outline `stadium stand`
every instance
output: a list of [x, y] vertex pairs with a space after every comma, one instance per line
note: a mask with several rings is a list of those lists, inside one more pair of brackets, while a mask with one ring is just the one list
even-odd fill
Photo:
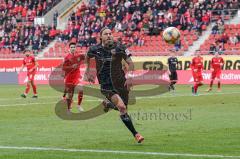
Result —
[[[205, 30], [211, 19], [213, 16], [213, 20], [221, 18], [222, 14], [223, 13], [218, 10], [226, 8], [236, 8], [237, 1], [226, 2], [218, 1], [205, 1], [202, 3], [197, 3], [197, 1], [190, 1], [189, 3], [184, 1], [172, 1], [168, 0], [160, 1], [135, 1], [123, 0], [125, 1], [113, 2], [108, 2], [107, 5], [103, 3], [98, 5], [94, 0], [89, 4], [84, 4], [73, 13], [69, 19], [69, 24], [67, 29], [62, 34], [58, 44], [57, 44], [44, 55], [48, 57], [60, 56], [64, 56], [64, 51], [68, 50], [66, 42], [73, 39], [79, 43], [79, 51], [84, 52], [88, 46], [95, 43], [96, 33], [104, 26], [108, 26], [114, 30], [114, 34], [117, 38], [121, 38], [122, 41], [129, 45], [130, 49], [135, 56], [148, 55], [168, 55], [167, 51], [171, 46], [164, 42], [160, 34], [163, 29], [169, 26], [174, 26], [179, 28], [182, 34], [181, 41], [176, 47], [180, 50], [178, 55], [181, 55], [183, 51], [187, 51], [189, 46], [191, 46], [195, 40], [197, 40], [202, 31]], [[237, 12], [224, 12], [224, 19], [228, 20], [231, 16]], [[217, 10], [212, 13], [211, 9]]]
[[[26, 48], [31, 47], [35, 53], [37, 52], [49, 44], [50, 41], [57, 35], [57, 31], [52, 27], [44, 26], [34, 26], [34, 18], [37, 16], [42, 16], [59, 2], [61, 0], [52, 0], [48, 1], [44, 0], [13, 0], [1, 0], [0, 9], [0, 45], [1, 57], [20, 57], [22, 56], [17, 54], [22, 52]], [[14, 52], [15, 54], [10, 54]]]
[[225, 24], [223, 28], [224, 28], [223, 31], [219, 31], [219, 29], [215, 30], [212, 31], [212, 33], [206, 41], [200, 47], [201, 54], [205, 55], [212, 54], [216, 51], [218, 51], [223, 54], [230, 55], [236, 54], [240, 55], [239, 51], [240, 49], [240, 24], [235, 25], [233, 24]]

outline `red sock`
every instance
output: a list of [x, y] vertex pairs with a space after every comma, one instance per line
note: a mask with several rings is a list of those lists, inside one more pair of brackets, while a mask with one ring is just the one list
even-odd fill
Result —
[[218, 89], [222, 88], [221, 87], [221, 84], [219, 80], [218, 85]]
[[33, 92], [35, 96], [37, 93], [37, 88], [35, 84], [32, 84]]
[[29, 93], [30, 88], [30, 84], [28, 83], [27, 83], [25, 91], [25, 95]]
[[210, 84], [210, 88], [212, 88], [213, 82], [213, 80], [211, 80]]
[[78, 105], [81, 105], [82, 100], [83, 96], [83, 91], [79, 91], [78, 96]]
[[66, 101], [67, 101], [68, 110], [70, 110], [72, 107], [73, 100], [72, 100], [74, 92], [74, 87], [70, 87], [69, 89], [68, 87], [68, 97]]
[[198, 84], [195, 84], [194, 87], [194, 93], [197, 93], [198, 88]]

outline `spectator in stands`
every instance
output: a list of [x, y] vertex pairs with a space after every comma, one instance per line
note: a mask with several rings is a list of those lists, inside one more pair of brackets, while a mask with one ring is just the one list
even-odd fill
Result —
[[56, 10], [54, 13], [53, 18], [53, 22], [55, 29], [57, 26], [57, 19], [59, 15], [58, 11]]
[[25, 45], [24, 47], [23, 41], [19, 41], [17, 48], [18, 53], [19, 52], [23, 52], [25, 49]]
[[43, 43], [42, 44], [45, 48], [47, 46], [50, 40], [49, 34], [48, 30], [45, 30], [43, 34], [42, 41]]
[[216, 51], [220, 53], [218, 54], [223, 54], [224, 52], [224, 44], [220, 42], [216, 41]]
[[38, 39], [34, 39], [36, 40], [33, 40], [32, 45], [32, 49], [34, 53], [37, 53], [39, 51], [40, 47], [40, 41]]
[[216, 47], [214, 43], [213, 42], [210, 46], [209, 50], [209, 54], [210, 54], [214, 55], [216, 51]]
[[221, 18], [220, 20], [218, 20], [217, 24], [218, 22], [218, 26], [219, 34], [223, 34], [225, 30], [224, 25], [224, 23]]
[[[66, 43], [74, 37], [82, 46], [88, 46], [95, 42], [94, 41], [92, 34], [99, 32], [104, 25], [114, 29], [118, 32], [125, 32], [127, 37], [122, 38], [130, 43], [134, 43], [140, 46], [144, 44], [144, 35], [158, 35], [160, 31], [169, 26], [178, 26], [183, 30], [197, 30], [200, 34], [202, 31], [202, 26], [207, 25], [211, 16], [210, 10], [214, 9], [224, 9], [224, 7], [232, 7], [239, 4], [237, 0], [224, 1], [216, 0], [206, 0], [196, 3], [196, 0], [187, 1], [183, 0], [177, 0], [173, 1], [169, 0], [158, 0], [154, 1], [148, 0], [122, 0], [109, 0], [105, 1], [97, 0], [90, 0], [89, 4], [82, 3], [82, 6], [77, 9], [77, 11], [72, 13], [69, 19], [69, 25], [63, 32], [58, 35], [58, 31], [55, 29], [57, 25], [56, 23], [57, 15], [55, 11], [54, 17], [55, 17], [53, 26], [51, 28], [45, 27], [33, 27], [33, 21], [36, 16], [45, 12], [61, 0], [52, 0], [46, 1], [38, 0], [34, 1], [30, 0], [15, 1], [11, 0], [5, 0], [3, 7], [0, 4], [0, 27], [2, 26], [4, 33], [11, 36], [4, 38], [4, 42], [0, 36], [0, 45], [14, 45], [16, 51], [21, 40], [24, 41], [24, 47], [31, 45], [37, 50], [43, 48], [49, 44], [49, 42], [57, 37], [61, 41]], [[224, 32], [224, 25], [221, 18], [213, 28], [212, 33], [215, 34], [220, 34]], [[220, 15], [224, 12], [220, 11], [218, 12], [212, 14], [214, 15]], [[138, 35], [133, 34], [138, 31], [144, 34]], [[37, 41], [33, 40], [36, 35], [39, 36]], [[225, 39], [221, 38], [221, 42], [225, 43]], [[21, 23], [26, 20], [28, 24]], [[131, 33], [131, 36], [128, 35], [130, 29]], [[18, 27], [17, 31], [13, 29]]]
[[221, 37], [220, 37], [218, 41], [222, 43], [223, 44], [227, 43], [228, 39], [229, 41], [229, 36], [225, 33], [223, 33]]
[[139, 46], [143, 46], [145, 41], [144, 42], [144, 38], [143, 33], [139, 32], [136, 34], [135, 34], [137, 42], [136, 44]]
[[4, 31], [2, 27], [0, 25], [0, 41], [1, 41], [4, 34]]
[[181, 48], [181, 40], [179, 40], [178, 42], [177, 40], [177, 44], [176, 42], [174, 46], [176, 51], [179, 51]]
[[218, 34], [219, 32], [218, 24], [216, 22], [212, 29], [212, 34]]
[[234, 0], [232, 2], [232, 3], [229, 4], [228, 9], [230, 9], [229, 15], [230, 14], [232, 16], [237, 13], [238, 7], [238, 3], [237, 5], [238, 2], [237, 1], [233, 2]]
[[232, 34], [229, 38], [230, 43], [236, 45], [238, 42], [237, 34], [233, 35]]
[[96, 36], [95, 38], [92, 34], [91, 37], [89, 39], [89, 45], [93, 45], [97, 44], [97, 41]]
[[[33, 21], [36, 16], [41, 16], [44, 14], [55, 5], [59, 2], [61, 1], [59, 0], [51, 0], [47, 1], [39, 0], [31, 1], [33, 0], [15, 0], [17, 1], [9, 0], [3, 0], [5, 1], [1, 1], [0, 8], [0, 29], [0, 35], [3, 29], [3, 35], [7, 35], [3, 42], [3, 38], [0, 38], [0, 44], [3, 44], [7, 46], [11, 46], [12, 51], [14, 51], [18, 52], [23, 50], [28, 47], [31, 47], [37, 50], [39, 49], [40, 45], [40, 41], [35, 41], [33, 40], [35, 36], [42, 35], [44, 32], [43, 28], [34, 27], [33, 25]], [[50, 40], [45, 45], [49, 44]], [[54, 36], [53, 39], [55, 38]]]
[[236, 33], [236, 36], [238, 40], [239, 43], [240, 41], [240, 34], [238, 33]]
[[121, 22], [117, 21], [114, 29], [115, 29], [116, 32], [118, 32], [122, 30], [122, 26]]

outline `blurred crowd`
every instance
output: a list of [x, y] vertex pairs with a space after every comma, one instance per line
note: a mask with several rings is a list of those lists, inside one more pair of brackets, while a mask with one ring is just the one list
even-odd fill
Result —
[[42, 48], [46, 47], [46, 46], [53, 37], [54, 35], [54, 27], [40, 26], [34, 26], [34, 18], [38, 16], [42, 16], [46, 13], [59, 2], [62, 0], [0, 0], [0, 48], [8, 48], [15, 52], [21, 52], [26, 48], [32, 47], [36, 52]]
[[[170, 26], [174, 26], [182, 30], [194, 30], [200, 35], [210, 22], [212, 16], [220, 16], [223, 14], [236, 14], [236, 11], [225, 11], [226, 8], [234, 9], [238, 7], [238, 0], [161, 0], [89, 0], [88, 4], [84, 3], [73, 12], [69, 18], [67, 28], [61, 31], [56, 30], [56, 22], [51, 26], [34, 26], [32, 22], [37, 15], [40, 15], [47, 11], [52, 4], [56, 3], [60, 0], [0, 0], [2, 2], [0, 5], [0, 47], [12, 47], [13, 51], [21, 51], [27, 47], [32, 47], [32, 49], [37, 51], [47, 46], [51, 40], [56, 38], [61, 42], [65, 42], [66, 43], [74, 39], [81, 47], [87, 47], [97, 43], [97, 34], [101, 29], [102, 27], [107, 26], [111, 29], [113, 29], [115, 34], [126, 44], [139, 46], [144, 45], [144, 37], [147, 35], [160, 35], [161, 31]], [[224, 24], [217, 21], [217, 27], [213, 31], [214, 34], [221, 33], [223, 28], [221, 28]], [[55, 21], [58, 15], [56, 12]]]
[[[154, 0], [156, 1], [148, 0], [90, 0], [89, 4], [84, 4], [71, 14], [68, 26], [61, 35], [60, 41], [67, 41], [73, 38], [77, 40], [81, 46], [88, 46], [92, 44], [97, 32], [99, 32], [103, 26], [107, 26], [116, 32], [120, 32], [123, 41], [128, 44], [137, 45], [144, 45], [144, 35], [159, 35], [162, 30], [169, 26], [175, 26], [182, 30], [194, 30], [201, 34], [202, 32], [210, 22], [211, 16], [220, 16], [223, 14], [236, 14], [236, 10], [224, 11], [224, 9], [236, 9], [238, 6], [238, 0], [203, 0], [200, 2], [197, 0], [184, 1], [186, 0]], [[213, 13], [212, 10], [216, 10]]]

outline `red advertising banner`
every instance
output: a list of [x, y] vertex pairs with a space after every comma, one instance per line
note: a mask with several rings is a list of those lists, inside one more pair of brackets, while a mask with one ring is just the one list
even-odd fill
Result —
[[[38, 60], [39, 64], [39, 67], [37, 72], [35, 76], [35, 82], [38, 84], [49, 84], [49, 78], [53, 70], [55, 70], [57, 66], [60, 66], [62, 62], [62, 59], [40, 59], [42, 60]], [[147, 70], [142, 71], [139, 67], [139, 71], [135, 72], [134, 77], [135, 78], [139, 78], [137, 82], [138, 84], [155, 83], [155, 84], [160, 83], [165, 81], [169, 81], [168, 75], [167, 72], [163, 71], [153, 71], [153, 73], [149, 73], [142, 76], [141, 75], [149, 71]], [[240, 71], [239, 69], [237, 70], [223, 70], [222, 72], [221, 79], [223, 84], [240, 84]], [[0, 72], [18, 72], [22, 64], [22, 60], [0, 60]], [[178, 84], [191, 84], [193, 83], [193, 79], [192, 74], [190, 70], [179, 70], [178, 73]], [[21, 84], [25, 84], [27, 81], [26, 70], [24, 70], [24, 71], [18, 74], [18, 83]], [[204, 71], [203, 74], [204, 83], [209, 83], [211, 79], [211, 71]], [[58, 75], [56, 78], [61, 81], [63, 80], [63, 76]], [[84, 65], [81, 69], [81, 74], [85, 73], [84, 72]]]
[[[15, 59], [17, 60], [0, 60], [0, 72], [18, 72], [20, 69], [22, 65], [23, 61], [19, 59], [20, 60]], [[61, 64], [63, 60], [61, 59], [40, 59], [42, 60], [37, 60], [39, 64], [38, 72], [39, 71], [51, 71], [56, 67]], [[26, 67], [25, 70], [23, 71], [26, 71]]]
[[[240, 70], [223, 70], [220, 79], [221, 77], [222, 84], [240, 84]], [[188, 71], [180, 70], [182, 71], [178, 71], [178, 84], [189, 84], [193, 83], [192, 71]], [[211, 79], [211, 71], [203, 71], [203, 76], [204, 82], [205, 84], [209, 84]]]
[[[167, 72], [162, 74], [163, 75], [150, 74], [145, 76], [144, 74], [142, 77], [138, 70], [138, 73], [134, 74], [133, 78], [135, 78], [135, 82], [138, 84], [161, 84], [166, 83], [162, 81], [169, 81], [169, 78]], [[240, 84], [240, 70], [223, 70], [221, 76], [222, 85], [223, 84]], [[184, 71], [180, 70], [182, 71], [178, 71], [178, 84], [192, 84], [193, 82], [192, 72], [190, 71]], [[36, 73], [35, 78], [35, 83], [38, 84], [49, 84], [49, 78], [52, 72], [50, 71], [40, 71]], [[26, 71], [21, 73], [19, 73], [18, 78], [19, 84], [25, 84], [27, 81]], [[203, 74], [204, 83], [206, 84], [210, 83], [211, 77], [211, 71], [205, 71]], [[57, 80], [63, 81], [63, 77], [61, 76], [57, 76], [54, 80], [59, 81]], [[83, 76], [84, 71], [82, 69], [81, 73]], [[97, 84], [97, 79], [96, 82]]]

